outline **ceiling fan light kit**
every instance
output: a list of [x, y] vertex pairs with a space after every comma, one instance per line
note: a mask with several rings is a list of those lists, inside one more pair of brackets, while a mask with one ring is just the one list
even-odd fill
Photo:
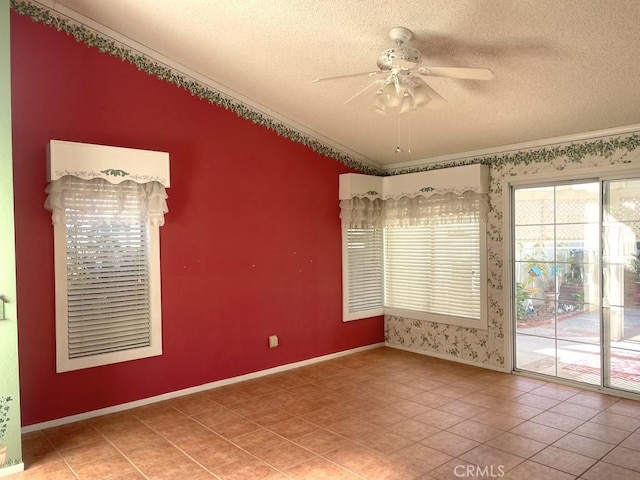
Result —
[[377, 112], [384, 114], [391, 113], [403, 114], [408, 113], [428, 104], [432, 100], [426, 91], [425, 84], [422, 80], [405, 75], [392, 73], [382, 84], [376, 92], [376, 97], [373, 101], [373, 106]]
[[[493, 78], [493, 71], [483, 68], [437, 67], [419, 65], [423, 59], [422, 53], [416, 49], [405, 44], [413, 37], [412, 31], [404, 27], [394, 27], [389, 32], [389, 38], [395, 43], [394, 47], [387, 49], [380, 54], [377, 61], [378, 71], [367, 72], [320, 78], [312, 81], [318, 82], [363, 76], [368, 76], [376, 79], [345, 102], [348, 103], [366, 92], [370, 91], [371, 87], [377, 86], [371, 104], [375, 111], [382, 114], [401, 115], [413, 112], [423, 107], [436, 108], [446, 105], [446, 100], [424, 81], [422, 77], [439, 77], [474, 80], [489, 80]], [[395, 153], [399, 153], [403, 150], [398, 146]]]

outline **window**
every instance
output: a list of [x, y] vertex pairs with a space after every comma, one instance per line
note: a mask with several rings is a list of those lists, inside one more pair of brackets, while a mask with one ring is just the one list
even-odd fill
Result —
[[[408, 181], [418, 186], [434, 181], [433, 171], [379, 179], [376, 186], [367, 185], [363, 175], [341, 177], [341, 216], [343, 223], [343, 317], [345, 321], [386, 314], [482, 329], [487, 329], [486, 247], [486, 189], [478, 188], [474, 191], [473, 183], [466, 174], [470, 172], [467, 166], [459, 176], [452, 172], [434, 179], [443, 185], [440, 190], [430, 187], [415, 188], [419, 193], [413, 196], [392, 196], [393, 188], [402, 192], [412, 192], [406, 186]], [[478, 182], [486, 184], [482, 166], [476, 165], [474, 169]], [[365, 189], [367, 195], [349, 198], [353, 184], [361, 190]], [[449, 184], [463, 179], [464, 191], [457, 192]], [[386, 186], [385, 181], [395, 182], [400, 186]], [[370, 199], [375, 195], [383, 198]]]
[[[163, 223], [166, 206], [164, 185], [156, 181], [141, 183], [129, 180], [114, 182], [101, 178], [83, 179], [73, 175], [65, 175], [50, 182], [46, 207], [53, 211], [56, 296], [56, 337], [57, 371], [61, 372], [154, 356], [162, 354], [159, 233], [159, 228]], [[119, 176], [130, 176], [126, 170], [117, 170]]]
[[515, 369], [628, 392], [640, 394], [640, 345], [638, 331], [640, 310], [640, 171], [632, 167], [598, 172], [599, 176], [560, 180], [541, 177], [539, 183], [517, 183], [511, 187], [511, 283], [514, 354]]
[[344, 295], [343, 303], [344, 307], [343, 315], [345, 319], [351, 320], [379, 315], [383, 314], [383, 293], [384, 289], [383, 274], [383, 243], [382, 230], [375, 228], [352, 229], [344, 228], [343, 233], [347, 254], [346, 258], [347, 266], [343, 269], [344, 275], [343, 283], [348, 287], [343, 289]]
[[481, 257], [481, 241], [484, 237], [480, 222], [470, 213], [455, 223], [386, 228], [385, 241], [385, 303], [387, 307], [387, 313], [428, 320], [442, 321], [444, 317], [449, 317], [446, 323], [456, 323], [465, 318], [481, 321], [483, 297], [481, 275], [483, 268]]

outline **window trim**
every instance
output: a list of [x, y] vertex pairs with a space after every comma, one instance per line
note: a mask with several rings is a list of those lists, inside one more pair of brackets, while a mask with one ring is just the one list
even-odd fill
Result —
[[[488, 201], [490, 176], [489, 165], [477, 164], [435, 169], [426, 171], [388, 176], [376, 176], [349, 173], [339, 175], [340, 217], [342, 221], [343, 312], [343, 321], [347, 321], [370, 317], [374, 314], [394, 314], [452, 325], [484, 330], [488, 330], [488, 286], [489, 278], [487, 252], [488, 241], [487, 236], [488, 204], [481, 203], [478, 218], [479, 231], [480, 291], [480, 319], [395, 308], [385, 306], [383, 290], [382, 310], [354, 312], [349, 312], [349, 264], [346, 229], [362, 227], [375, 226], [382, 230], [383, 242], [383, 250], [385, 250], [386, 234], [383, 230], [387, 221], [385, 207], [379, 212], [377, 208], [370, 208], [360, 200], [357, 205], [353, 203], [354, 199], [366, 199], [371, 202], [379, 200], [383, 202], [390, 201], [389, 213], [391, 221], [389, 225], [394, 225], [395, 216], [405, 214], [394, 211], [394, 200], [403, 199], [429, 198], [436, 195], [458, 194], [463, 197], [467, 191], [480, 196]], [[384, 286], [384, 251], [382, 252], [382, 280]], [[406, 212], [410, 218], [415, 212], [410, 209]], [[401, 205], [401, 212], [407, 210]]]
[[[622, 179], [629, 175], [640, 175], [638, 164], [634, 162], [626, 163], [605, 164], [594, 166], [578, 166], [574, 168], [563, 170], [550, 169], [539, 172], [519, 174], [515, 177], [505, 179], [504, 186], [502, 190], [502, 207], [506, 221], [502, 241], [503, 252], [502, 281], [504, 287], [502, 293], [502, 302], [505, 307], [503, 328], [505, 338], [509, 339], [505, 344], [505, 371], [515, 372], [515, 358], [516, 354], [515, 335], [515, 312], [513, 299], [515, 298], [513, 263], [515, 257], [512, 245], [514, 238], [514, 226], [512, 198], [512, 189], [523, 187], [549, 185], [573, 181], [579, 183], [605, 178], [609, 180]], [[611, 390], [603, 388], [605, 392]]]
[[[55, 221], [56, 209], [50, 204], [48, 198], [45, 208], [53, 211], [55, 306], [56, 372], [63, 372], [161, 355], [162, 346], [161, 284], [159, 227], [163, 224], [166, 205], [156, 204], [146, 220], [149, 283], [150, 345], [126, 350], [70, 359], [68, 354], [67, 251], [66, 226], [64, 221]], [[51, 139], [47, 145], [47, 178], [49, 182], [57, 181], [66, 176], [72, 176], [82, 180], [101, 178], [112, 184], [117, 184], [126, 181], [132, 181], [142, 184], [157, 182], [165, 189], [170, 187], [170, 164], [169, 153], [165, 152], [122, 147], [74, 142]]]

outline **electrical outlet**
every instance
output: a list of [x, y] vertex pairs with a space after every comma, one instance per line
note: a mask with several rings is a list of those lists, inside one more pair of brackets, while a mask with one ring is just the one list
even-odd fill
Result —
[[278, 346], [278, 337], [275, 335], [269, 336], [269, 340], [268, 338], [269, 344], [269, 348], [274, 348]]

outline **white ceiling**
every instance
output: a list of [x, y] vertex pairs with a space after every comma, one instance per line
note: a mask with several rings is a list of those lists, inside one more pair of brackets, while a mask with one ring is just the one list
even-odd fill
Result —
[[[384, 168], [506, 145], [640, 124], [640, 4], [639, 0], [182, 0], [63, 0], [55, 2], [119, 33], [230, 90], [256, 107], [277, 112], [280, 117], [345, 151]], [[393, 44], [388, 37], [390, 27], [405, 26], [415, 33], [410, 45], [423, 52], [423, 65], [490, 68], [496, 76], [489, 82], [429, 77], [428, 83], [449, 102], [444, 110], [423, 109], [401, 118], [401, 142], [407, 151], [409, 127], [411, 152], [396, 153], [398, 117], [377, 114], [362, 98], [344, 106], [345, 101], [372, 81], [367, 76], [313, 84], [315, 78], [376, 70], [377, 56]]]

